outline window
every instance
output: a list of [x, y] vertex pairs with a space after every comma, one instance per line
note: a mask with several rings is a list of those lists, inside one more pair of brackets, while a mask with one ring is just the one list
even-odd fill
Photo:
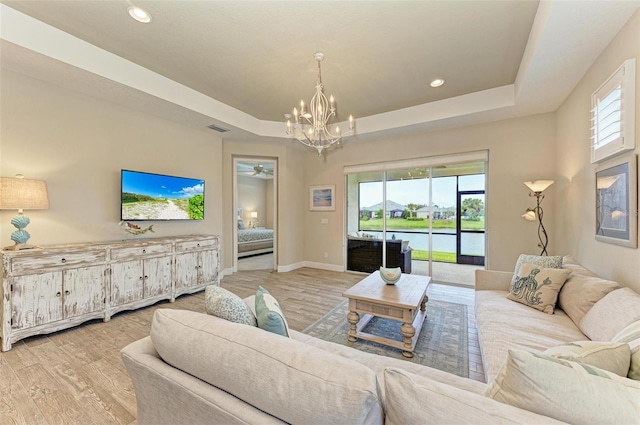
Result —
[[618, 154], [635, 149], [635, 59], [627, 59], [617, 71], [591, 95], [591, 162], [594, 163]]

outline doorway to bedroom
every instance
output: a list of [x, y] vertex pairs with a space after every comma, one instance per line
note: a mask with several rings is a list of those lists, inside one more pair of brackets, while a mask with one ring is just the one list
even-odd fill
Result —
[[234, 259], [234, 271], [264, 270], [269, 269], [274, 271], [277, 267], [277, 159], [265, 157], [238, 157], [234, 160]]

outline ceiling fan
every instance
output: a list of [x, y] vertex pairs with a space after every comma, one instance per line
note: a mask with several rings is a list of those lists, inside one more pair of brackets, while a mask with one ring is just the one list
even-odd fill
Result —
[[263, 165], [259, 164], [253, 167], [254, 171], [253, 176], [258, 175], [262, 173], [263, 173], [266, 175], [271, 175], [273, 174], [273, 170], [265, 169]]

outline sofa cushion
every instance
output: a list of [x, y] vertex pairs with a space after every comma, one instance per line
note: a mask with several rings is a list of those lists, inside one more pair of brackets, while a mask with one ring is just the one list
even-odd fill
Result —
[[276, 299], [265, 289], [260, 286], [259, 287], [256, 293], [255, 304], [255, 310], [257, 319], [258, 327], [267, 331], [289, 337], [289, 328], [283, 312]]
[[626, 377], [629, 369], [631, 353], [628, 344], [624, 343], [618, 343], [594, 341], [578, 341], [556, 346], [545, 350], [543, 354], [552, 356], [558, 358], [588, 364], [603, 369], [621, 376]]
[[483, 290], [475, 292], [475, 302], [478, 336], [479, 336], [485, 375], [488, 383], [495, 377], [504, 363], [509, 349], [514, 348], [536, 351], [543, 351], [550, 347], [574, 341], [586, 340], [587, 338], [564, 312], [558, 309], [554, 315], [543, 314], [537, 310], [528, 307], [522, 304], [511, 301], [506, 298], [507, 291]]
[[441, 424], [445, 425], [461, 423], [512, 424], [560, 424], [556, 420], [489, 399], [478, 394], [460, 390], [451, 386], [398, 369], [389, 368], [384, 371], [384, 383], [387, 396], [386, 401], [386, 424], [392, 425], [421, 424]]
[[637, 423], [640, 416], [640, 382], [635, 381], [585, 364], [559, 359], [541, 354], [518, 350], [510, 350], [505, 364], [499, 375], [487, 390], [486, 395], [496, 400], [569, 423], [592, 424], [628, 424]]
[[526, 305], [549, 314], [553, 314], [558, 294], [565, 282], [571, 272], [570, 270], [554, 268], [544, 268], [538, 265], [532, 264], [527, 262], [523, 262], [515, 274], [517, 278], [512, 283], [508, 297], [509, 299]]
[[573, 320], [576, 325], [579, 325], [584, 316], [593, 306], [597, 302], [613, 290], [621, 288], [617, 282], [602, 279], [596, 276], [591, 276], [581, 273], [576, 273], [576, 268], [571, 268], [572, 272], [560, 291], [558, 299], [558, 306]]
[[595, 304], [585, 315], [579, 325], [580, 329], [592, 340], [605, 341], [609, 341], [632, 321], [638, 317], [640, 310], [640, 295], [629, 288], [623, 288], [612, 291]]
[[289, 338], [283, 338], [260, 329], [226, 321], [215, 317], [190, 311], [169, 309], [157, 309], [154, 314], [151, 327], [151, 337], [157, 352], [165, 362], [210, 384], [288, 423], [309, 423], [334, 425], [338, 423], [361, 423], [382, 424], [383, 412], [377, 390], [376, 374], [367, 367]]
[[517, 277], [516, 277], [523, 263], [525, 262], [546, 268], [562, 268], [562, 256], [539, 256], [533, 255], [521, 254], [517, 260], [514, 270], [514, 275], [512, 279], [512, 284], [516, 282]]
[[628, 343], [631, 353], [630, 367], [628, 373], [628, 377], [636, 380], [640, 380], [640, 316], [636, 319], [618, 333], [612, 340], [612, 342], [617, 342]]
[[577, 274], [588, 276], [592, 276], [597, 277], [597, 274], [594, 273], [580, 264], [578, 262], [572, 255], [567, 255], [562, 258], [562, 268], [569, 269], [572, 271], [572, 275]]
[[215, 285], [210, 285], [205, 288], [205, 309], [206, 313], [227, 320], [252, 326], [257, 326], [256, 318], [244, 301], [238, 296], [225, 289]]

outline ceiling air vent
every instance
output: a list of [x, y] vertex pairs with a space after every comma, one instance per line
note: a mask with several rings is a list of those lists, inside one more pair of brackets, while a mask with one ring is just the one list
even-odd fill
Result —
[[207, 127], [215, 131], [222, 133], [230, 131], [230, 130], [219, 126], [215, 124], [212, 124], [208, 126]]

